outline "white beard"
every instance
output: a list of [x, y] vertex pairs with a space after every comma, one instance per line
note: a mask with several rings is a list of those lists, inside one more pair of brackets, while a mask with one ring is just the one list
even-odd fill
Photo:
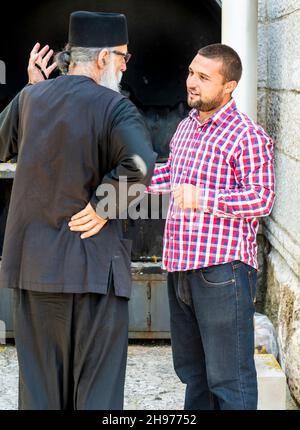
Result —
[[120, 86], [120, 82], [122, 78], [123, 73], [120, 71], [116, 74], [115, 66], [113, 62], [114, 61], [110, 61], [108, 65], [100, 79], [100, 85], [104, 86], [114, 91], [119, 92], [120, 92], [121, 88]]

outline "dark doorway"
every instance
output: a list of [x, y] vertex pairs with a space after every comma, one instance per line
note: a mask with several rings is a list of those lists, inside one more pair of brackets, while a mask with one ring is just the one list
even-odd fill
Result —
[[[90, 10], [108, 12], [121, 12], [127, 16], [129, 31], [129, 51], [133, 54], [128, 69], [123, 78], [122, 85], [124, 91], [143, 113], [151, 133], [155, 151], [159, 154], [158, 162], [167, 160], [170, 139], [180, 121], [187, 113], [185, 82], [188, 66], [198, 49], [207, 44], [219, 42], [221, 38], [221, 9], [215, 0], [184, 1], [180, 0], [65, 0], [33, 1], [29, 0], [21, 3], [7, 2], [5, 13], [1, 14], [0, 23], [0, 58], [6, 65], [6, 85], [0, 85], [0, 111], [27, 82], [27, 64], [30, 51], [37, 40], [42, 44], [48, 44], [55, 50], [61, 50], [67, 41], [69, 14], [75, 10]], [[132, 258], [136, 260], [144, 256], [161, 255], [164, 220], [133, 221], [129, 220], [125, 225], [126, 232], [134, 240]], [[0, 201], [2, 206], [7, 207], [7, 191]], [[0, 232], [0, 242], [4, 233]], [[0, 229], [4, 225], [3, 220]]]

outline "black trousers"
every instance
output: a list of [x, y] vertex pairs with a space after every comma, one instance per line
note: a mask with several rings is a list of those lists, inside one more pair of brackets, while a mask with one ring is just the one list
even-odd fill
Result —
[[107, 295], [88, 293], [84, 294], [48, 293], [19, 290], [15, 290], [15, 336], [19, 365], [19, 409], [26, 410], [117, 410], [123, 408], [124, 388], [128, 340], [128, 300], [115, 296], [112, 284]]

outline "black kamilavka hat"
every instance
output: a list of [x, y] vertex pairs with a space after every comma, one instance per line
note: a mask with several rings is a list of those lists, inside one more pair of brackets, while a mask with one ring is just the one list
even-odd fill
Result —
[[71, 13], [69, 24], [69, 34], [68, 41], [69, 45], [79, 47], [111, 47], [121, 45], [128, 44], [128, 38], [127, 23], [125, 15], [116, 13], [107, 13], [83, 11], [78, 11]]

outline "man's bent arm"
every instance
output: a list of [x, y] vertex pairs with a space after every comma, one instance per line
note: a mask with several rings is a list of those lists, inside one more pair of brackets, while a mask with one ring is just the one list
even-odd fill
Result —
[[268, 216], [271, 211], [275, 198], [273, 151], [273, 142], [264, 132], [258, 133], [254, 131], [248, 131], [244, 138], [240, 141], [240, 151], [235, 163], [235, 172], [238, 184], [236, 187], [227, 189], [202, 189], [203, 194], [202, 199], [204, 210], [220, 217], [240, 217], [247, 218]]

